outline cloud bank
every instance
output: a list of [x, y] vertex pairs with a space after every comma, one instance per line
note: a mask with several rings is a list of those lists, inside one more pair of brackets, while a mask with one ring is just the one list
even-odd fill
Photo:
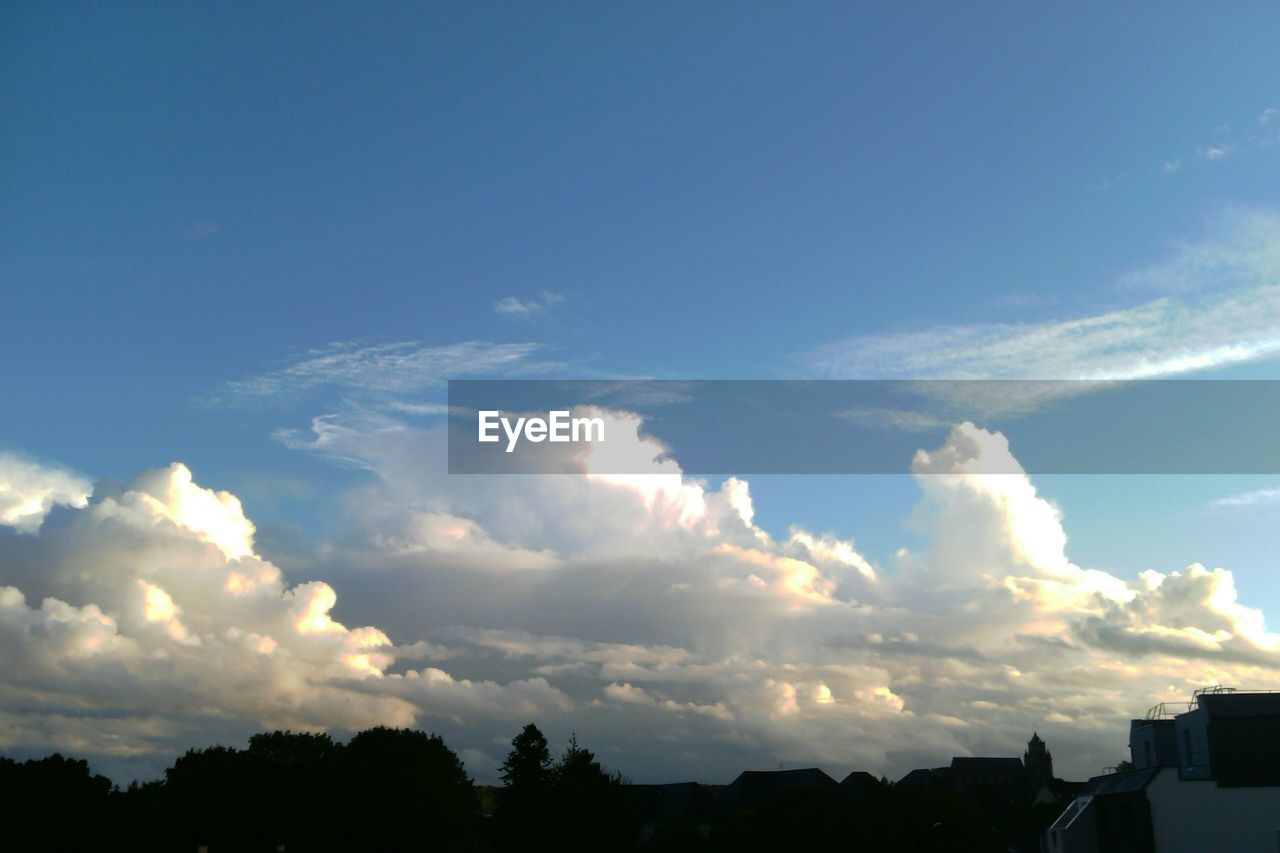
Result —
[[[538, 676], [504, 684], [460, 678], [434, 667], [387, 672], [396, 655], [386, 632], [371, 626], [350, 628], [332, 617], [338, 593], [322, 580], [287, 585], [279, 568], [255, 553], [253, 525], [234, 496], [200, 487], [184, 465], [176, 464], [142, 473], [122, 489], [98, 488], [91, 497], [47, 514], [34, 534], [7, 533], [0, 541], [0, 627], [6, 652], [0, 668], [0, 742], [6, 747], [48, 748], [103, 755], [164, 754], [214, 736], [238, 736], [255, 728], [354, 729], [378, 724], [409, 725], [426, 713], [448, 717], [469, 714], [528, 716], [567, 705], [565, 697]], [[27, 467], [28, 506], [66, 483], [65, 472]], [[29, 514], [17, 518], [29, 530]]]
[[732, 477], [716, 487], [687, 478], [626, 412], [612, 412], [611, 428], [654, 461], [651, 475], [595, 476], [586, 456], [580, 476], [447, 477], [439, 429], [331, 430], [317, 451], [360, 461], [374, 476], [347, 499], [347, 529], [311, 551], [284, 555], [311, 578], [293, 580], [257, 550], [254, 525], [235, 496], [201, 487], [181, 463], [142, 473], [124, 487], [100, 486], [84, 501], [62, 488], [67, 473], [30, 466], [15, 506], [44, 506], [42, 495], [70, 495], [35, 522], [26, 510], [0, 528], [0, 626], [8, 653], [0, 664], [0, 745], [7, 749], [55, 749], [111, 759], [152, 755], [159, 767], [177, 748], [214, 739], [235, 740], [263, 727], [354, 729], [380, 723], [441, 729], [482, 768], [496, 766], [519, 723], [533, 719], [553, 733], [573, 729], [633, 779], [726, 779], [739, 769], [801, 763], [890, 774], [966, 754], [1017, 754], [1033, 728], [1048, 738], [1070, 776], [1092, 774], [1122, 757], [1128, 716], [1212, 682], [1269, 687], [1280, 675], [1280, 644], [1257, 610], [1239, 601], [1230, 571], [1193, 564], [1128, 579], [1071, 562], [1062, 513], [1021, 470], [1004, 436], [964, 424], [908, 462], [922, 493], [911, 521], [925, 544], [876, 566], [853, 543], [797, 525], [779, 538], [756, 526], [750, 484]]

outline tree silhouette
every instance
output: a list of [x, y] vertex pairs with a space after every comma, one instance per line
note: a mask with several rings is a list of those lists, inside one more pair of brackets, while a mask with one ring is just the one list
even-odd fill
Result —
[[507, 849], [535, 850], [550, 848], [550, 829], [548, 809], [550, 804], [551, 770], [551, 757], [546, 739], [536, 725], [529, 723], [512, 741], [512, 749], [501, 766], [501, 777], [505, 787], [502, 791], [497, 814], [501, 845]]
[[338, 847], [339, 834], [332, 817], [317, 821], [316, 815], [332, 816], [343, 808], [345, 791], [340, 765], [344, 749], [325, 733], [295, 733], [288, 730], [252, 735], [247, 751], [243, 754], [246, 771], [254, 774], [255, 779], [249, 783], [269, 806], [268, 816], [263, 820], [262, 833], [264, 839], [285, 845], [287, 850], [324, 850]]
[[635, 842], [638, 827], [632, 817], [629, 801], [622, 788], [622, 776], [605, 771], [590, 750], [580, 746], [575, 733], [571, 737], [564, 753], [552, 771], [554, 805], [552, 811], [557, 824], [557, 846], [564, 850], [624, 850]]
[[326, 735], [275, 731], [252, 736], [246, 751], [220, 746], [188, 751], [167, 772], [163, 786], [133, 786], [120, 796], [118, 837], [128, 841], [121, 849], [144, 850], [192, 849], [207, 844], [212, 850], [273, 851], [282, 843], [288, 851], [446, 851], [470, 848], [478, 815], [475, 792], [460, 760], [438, 736], [410, 730], [379, 727], [359, 733], [344, 747]]
[[277, 731], [253, 735], [244, 751], [219, 745], [187, 751], [166, 771], [164, 780], [112, 790], [108, 779], [90, 774], [87, 762], [56, 756], [22, 762], [0, 757], [0, 814], [6, 818], [8, 850], [99, 849], [147, 853], [198, 848], [269, 853], [283, 844], [289, 853], [404, 853], [411, 851], [593, 851], [600, 850], [763, 851], [856, 845], [863, 853], [980, 853], [1031, 846], [1059, 809], [1009, 798], [998, 790], [926, 790], [880, 781], [853, 794], [835, 785], [796, 786], [763, 798], [727, 797], [713, 786], [627, 786], [572, 735], [558, 761], [552, 762], [546, 738], [530, 723], [514, 739], [504, 764], [494, 821], [480, 820], [476, 792], [461, 761], [439, 736], [411, 730], [380, 727], [361, 732], [344, 745], [326, 735]]
[[533, 788], [543, 786], [549, 781], [552, 763], [547, 741], [536, 725], [529, 723], [512, 741], [512, 749], [501, 767], [501, 779], [508, 788], [515, 789], [527, 787]]
[[49, 850], [88, 849], [101, 831], [107, 812], [111, 782], [104, 777], [90, 774], [87, 762], [68, 758], [56, 753], [50, 756], [19, 763], [7, 758], [0, 758], [0, 813], [5, 816], [6, 843], [13, 849]]
[[478, 815], [477, 795], [460, 759], [438, 736], [412, 730], [379, 727], [358, 733], [345, 747], [343, 765], [347, 777], [345, 786], [351, 801], [348, 807], [360, 812], [358, 849], [382, 851], [449, 850], [463, 848]]
[[177, 835], [174, 841], [193, 849], [198, 845], [247, 849], [254, 846], [257, 820], [260, 812], [258, 786], [259, 777], [247, 766], [248, 762], [236, 749], [223, 746], [189, 750], [166, 771], [164, 787], [170, 819]]

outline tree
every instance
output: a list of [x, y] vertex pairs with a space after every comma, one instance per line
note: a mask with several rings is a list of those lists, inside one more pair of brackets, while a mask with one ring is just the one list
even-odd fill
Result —
[[300, 853], [392, 853], [475, 850], [479, 818], [476, 792], [458, 756], [436, 734], [381, 727], [359, 733], [344, 747], [326, 735], [278, 731], [253, 735], [246, 750], [217, 746], [189, 750], [165, 771], [165, 780], [113, 790], [108, 779], [90, 775], [87, 763], [55, 756], [21, 764], [0, 756], [0, 814], [24, 816], [10, 832], [19, 850], [102, 849], [150, 853], [208, 846], [211, 850], [268, 851], [279, 847]]
[[534, 850], [551, 848], [550, 791], [552, 772], [550, 753], [546, 739], [536, 725], [529, 723], [512, 741], [512, 749], [501, 766], [501, 777], [504, 784], [496, 816], [502, 845], [505, 849]]
[[261, 757], [275, 764], [285, 766], [306, 766], [315, 767], [335, 758], [340, 748], [327, 733], [308, 733], [276, 730], [272, 732], [261, 732], [250, 737], [248, 752]]
[[87, 761], [72, 759], [56, 753], [50, 756], [20, 763], [0, 756], [0, 813], [5, 816], [6, 840], [11, 849], [52, 850], [90, 849], [101, 834], [108, 806], [111, 782], [103, 776], [91, 774]]
[[572, 733], [563, 756], [553, 769], [553, 775], [557, 785], [570, 789], [589, 789], [605, 784], [621, 784], [621, 777], [606, 773], [591, 751], [581, 746], [577, 740], [576, 733]]
[[620, 850], [632, 846], [636, 839], [637, 829], [620, 775], [605, 771], [591, 751], [581, 746], [573, 733], [563, 755], [552, 771], [553, 785], [553, 813], [556, 824], [557, 848], [565, 850]]
[[165, 771], [164, 789], [171, 821], [179, 835], [175, 843], [187, 846], [207, 845], [214, 849], [223, 846], [244, 848], [252, 845], [256, 819], [262, 810], [255, 786], [259, 775], [248, 771], [246, 759], [234, 748], [216, 745], [200, 749], [190, 749]]
[[459, 757], [445, 745], [441, 737], [414, 730], [378, 727], [357, 733], [343, 750], [343, 764], [347, 772], [346, 787], [361, 818], [359, 849], [386, 851], [425, 850], [449, 850], [464, 847], [478, 814], [478, 799]]
[[268, 815], [262, 820], [263, 827], [262, 840], [270, 847], [283, 843], [288, 850], [310, 851], [340, 848], [335, 820], [316, 821], [315, 814], [333, 815], [341, 813], [347, 799], [340, 763], [343, 747], [333, 741], [328, 734], [285, 731], [257, 733], [250, 738], [248, 749], [242, 755], [255, 778], [244, 783], [253, 786], [260, 801], [267, 804]]
[[539, 787], [544, 785], [549, 781], [552, 763], [546, 739], [536, 725], [529, 723], [512, 741], [512, 749], [501, 767], [503, 784], [510, 788]]

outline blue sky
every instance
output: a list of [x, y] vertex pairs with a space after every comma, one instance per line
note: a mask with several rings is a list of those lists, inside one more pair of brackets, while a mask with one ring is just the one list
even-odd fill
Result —
[[[1159, 4], [1087, 9], [820, 6], [619, 9], [385, 5], [356, 15], [336, 7], [304, 13], [229, 4], [212, 7], [8, 9], [4, 65], [6, 225], [0, 268], [8, 282], [3, 356], [30, 367], [7, 376], [9, 395], [29, 402], [8, 414], [7, 445], [119, 477], [169, 456], [234, 470], [234, 456], [285, 466], [271, 447], [248, 447], [262, 429], [221, 441], [249, 418], [221, 419], [191, 403], [221, 385], [335, 341], [538, 341], [573, 375], [804, 377], [804, 351], [842, 337], [947, 324], [1059, 320], [1140, 302], [1116, 282], [1200, 236], [1223, 208], [1274, 206], [1278, 158], [1245, 142], [1276, 97], [1275, 14], [1265, 3], [1221, 11]], [[491, 307], [505, 297], [536, 305], [545, 291], [562, 298], [550, 310], [501, 315]], [[153, 416], [126, 429], [101, 429], [141, 407]]]
[[[202, 486], [233, 491], [257, 526], [259, 551], [294, 581], [342, 576], [326, 557], [358, 534], [361, 501], [392, 501], [386, 454], [368, 442], [392, 429], [428, 431], [446, 379], [456, 376], [794, 378], [1056, 374], [1181, 375], [1278, 378], [1280, 244], [1280, 25], [1273, 4], [829, 4], [405, 4], [286, 6], [181, 3], [162, 6], [73, 4], [0, 8], [0, 361], [0, 452], [118, 483], [181, 459]], [[1073, 562], [1127, 579], [1196, 562], [1231, 568], [1242, 600], [1280, 621], [1273, 576], [1278, 483], [1264, 478], [1046, 478], [1036, 485], [1064, 511]], [[908, 477], [751, 479], [756, 524], [781, 540], [792, 524], [847, 539], [890, 576], [897, 549], [928, 550], [918, 519], [919, 483]], [[327, 445], [312, 430], [317, 416], [349, 432]], [[449, 501], [430, 489], [401, 500], [435, 509]], [[1111, 317], [1099, 332], [1077, 325]]]
[[[0, 264], [7, 286], [2, 356], [27, 368], [9, 373], [6, 446], [123, 479], [139, 468], [184, 458], [233, 483], [249, 469], [324, 479], [334, 474], [289, 458], [266, 434], [314, 415], [307, 408], [224, 411], [199, 404], [226, 382], [261, 373], [330, 342], [451, 344], [463, 340], [536, 342], [571, 375], [803, 378], [807, 350], [841, 338], [954, 324], [1058, 321], [1143, 302], [1121, 280], [1205, 236], [1225, 209], [1274, 207], [1280, 175], [1275, 149], [1257, 147], [1262, 112], [1277, 101], [1274, 9], [1243, 4], [1229, 14], [1185, 4], [1066, 11], [1024, 7], [855, 9], [842, 5], [622, 9], [385, 5], [356, 15], [336, 7], [307, 13], [230, 5], [212, 7], [9, 9], [4, 65], [6, 224]], [[814, 523], [854, 533], [823, 497]], [[502, 298], [535, 308], [503, 315], [492, 308]]]

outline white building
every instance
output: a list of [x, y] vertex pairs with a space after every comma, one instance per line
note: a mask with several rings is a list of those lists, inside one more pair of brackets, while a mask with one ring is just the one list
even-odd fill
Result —
[[1043, 846], [1047, 853], [1176, 853], [1183, 851], [1230, 851], [1234, 853], [1280, 853], [1280, 693], [1239, 691], [1218, 687], [1196, 692], [1184, 708], [1155, 707], [1142, 719], [1131, 721], [1130, 747], [1133, 770], [1092, 778], [1046, 833]]

